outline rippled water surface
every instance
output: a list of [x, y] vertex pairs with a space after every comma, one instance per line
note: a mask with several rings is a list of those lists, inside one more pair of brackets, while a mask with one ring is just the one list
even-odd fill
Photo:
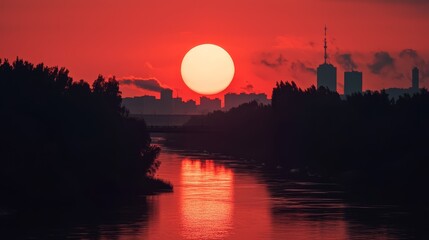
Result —
[[2, 235], [9, 238], [13, 236], [19, 239], [31, 238], [56, 239], [68, 238], [87, 239], [99, 238], [104, 239], [297, 239], [412, 239], [416, 238], [429, 239], [424, 227], [429, 223], [426, 216], [419, 215], [395, 206], [388, 206], [357, 204], [348, 203], [342, 199], [343, 194], [335, 185], [323, 183], [288, 181], [273, 174], [263, 174], [256, 166], [250, 167], [228, 158], [163, 148], [160, 158], [162, 164], [157, 175], [161, 178], [170, 181], [174, 186], [174, 192], [144, 197], [135, 202], [118, 204], [118, 207], [96, 210], [92, 209], [61, 212], [47, 219], [40, 213], [34, 213], [31, 217], [25, 216], [21, 217], [2, 211]]

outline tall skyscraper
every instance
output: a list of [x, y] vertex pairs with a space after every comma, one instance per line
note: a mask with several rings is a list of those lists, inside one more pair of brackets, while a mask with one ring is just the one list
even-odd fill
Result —
[[327, 41], [326, 37], [327, 29], [325, 25], [324, 51], [324, 63], [320, 65], [317, 69], [317, 88], [324, 87], [325, 87], [332, 91], [337, 91], [337, 69], [333, 65], [328, 63], [327, 61], [328, 57], [327, 50]]
[[345, 72], [344, 75], [344, 95], [350, 95], [354, 93], [361, 93], [362, 91], [362, 72], [354, 71], [350, 71], [352, 72]]
[[419, 69], [416, 67], [415, 66], [412, 70], [412, 90], [417, 91], [419, 90]]

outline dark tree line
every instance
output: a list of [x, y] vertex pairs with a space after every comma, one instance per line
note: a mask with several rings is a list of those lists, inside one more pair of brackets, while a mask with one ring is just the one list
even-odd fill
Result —
[[184, 125], [209, 130], [197, 132], [196, 135], [187, 133], [179, 134], [173, 134], [167, 138], [167, 143], [189, 148], [196, 148], [220, 153], [233, 154], [251, 160], [260, 160], [265, 161], [265, 159], [269, 161], [272, 159], [272, 144], [273, 140], [271, 136], [272, 132], [272, 112], [270, 107], [251, 102], [251, 103], [244, 104], [237, 108], [232, 108], [229, 112], [216, 111], [203, 116], [194, 116]]
[[233, 154], [262, 162], [271, 167], [284, 169], [285, 175], [290, 176], [292, 172], [301, 176], [317, 176], [343, 182], [352, 192], [361, 193], [371, 192], [379, 197], [389, 197], [393, 194], [407, 196], [419, 195], [418, 201], [428, 201], [424, 183], [429, 182], [429, 121], [429, 92], [425, 89], [414, 95], [404, 95], [394, 102], [384, 91], [359, 93], [342, 100], [338, 93], [322, 88], [317, 89], [313, 86], [305, 90], [298, 88], [294, 82], [279, 82], [273, 90], [271, 106], [262, 106], [255, 102], [242, 105], [227, 112], [216, 112], [200, 117], [195, 117], [186, 124], [200, 126], [218, 130], [198, 133], [198, 136], [187, 134], [171, 136], [171, 144], [194, 147], [211, 151]]
[[111, 198], [120, 195], [150, 191], [157, 187], [169, 187], [152, 178], [159, 164], [157, 157], [160, 149], [150, 144], [150, 138], [144, 123], [127, 117], [127, 111], [121, 105], [121, 95], [118, 82], [114, 77], [106, 80], [101, 74], [91, 85], [82, 80], [75, 82], [65, 68], [49, 67], [42, 64], [35, 65], [17, 58], [11, 65], [7, 60], [0, 60], [0, 184], [3, 202], [42, 201], [50, 200], [71, 202], [91, 200], [107, 195]]

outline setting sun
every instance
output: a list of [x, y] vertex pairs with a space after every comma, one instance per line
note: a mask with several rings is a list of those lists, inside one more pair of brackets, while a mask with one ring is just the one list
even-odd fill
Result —
[[186, 85], [195, 92], [202, 94], [215, 94], [220, 92], [227, 88], [233, 79], [235, 69], [233, 61], [230, 55], [222, 48], [216, 45], [210, 44], [203, 44], [195, 47], [188, 51], [184, 57], [181, 66], [181, 71], [182, 77]]
[[94, 239], [203, 240], [344, 239], [429, 239], [429, 231], [426, 227], [429, 217], [429, 150], [429, 0], [253, 0], [179, 1], [134, 0], [116, 1], [0, 0], [0, 193], [0, 239]]

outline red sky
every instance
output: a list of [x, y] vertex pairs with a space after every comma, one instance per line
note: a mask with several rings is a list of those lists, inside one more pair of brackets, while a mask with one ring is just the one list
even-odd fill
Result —
[[[75, 80], [84, 79], [90, 83], [100, 74], [107, 76], [115, 76], [120, 79], [156, 79], [165, 87], [171, 88], [185, 99], [198, 99], [199, 95], [188, 89], [181, 79], [180, 70], [181, 61], [186, 52], [195, 45], [206, 43], [218, 44], [229, 52], [236, 64], [236, 73], [232, 83], [224, 92], [213, 96], [221, 96], [227, 92], [263, 92], [269, 95], [277, 80], [296, 81], [299, 86], [306, 87], [316, 83], [316, 77], [313, 71], [323, 60], [323, 26], [327, 23], [330, 61], [338, 67], [338, 89], [341, 94], [345, 61], [351, 57], [358, 70], [364, 72], [364, 89], [378, 89], [392, 87], [410, 87], [411, 66], [419, 65], [424, 76], [422, 85], [429, 88], [429, 3], [423, 0], [360, 0], [205, 0], [158, 1], [130, 0], [117, 1], [105, 0], [66, 0], [62, 1], [46, 0], [31, 1], [19, 0], [1, 0], [0, 5], [0, 58], [14, 59], [18, 56], [34, 63], [43, 62], [50, 66], [63, 66], [68, 68]], [[155, 94], [132, 86], [122, 85], [123, 96]]]

